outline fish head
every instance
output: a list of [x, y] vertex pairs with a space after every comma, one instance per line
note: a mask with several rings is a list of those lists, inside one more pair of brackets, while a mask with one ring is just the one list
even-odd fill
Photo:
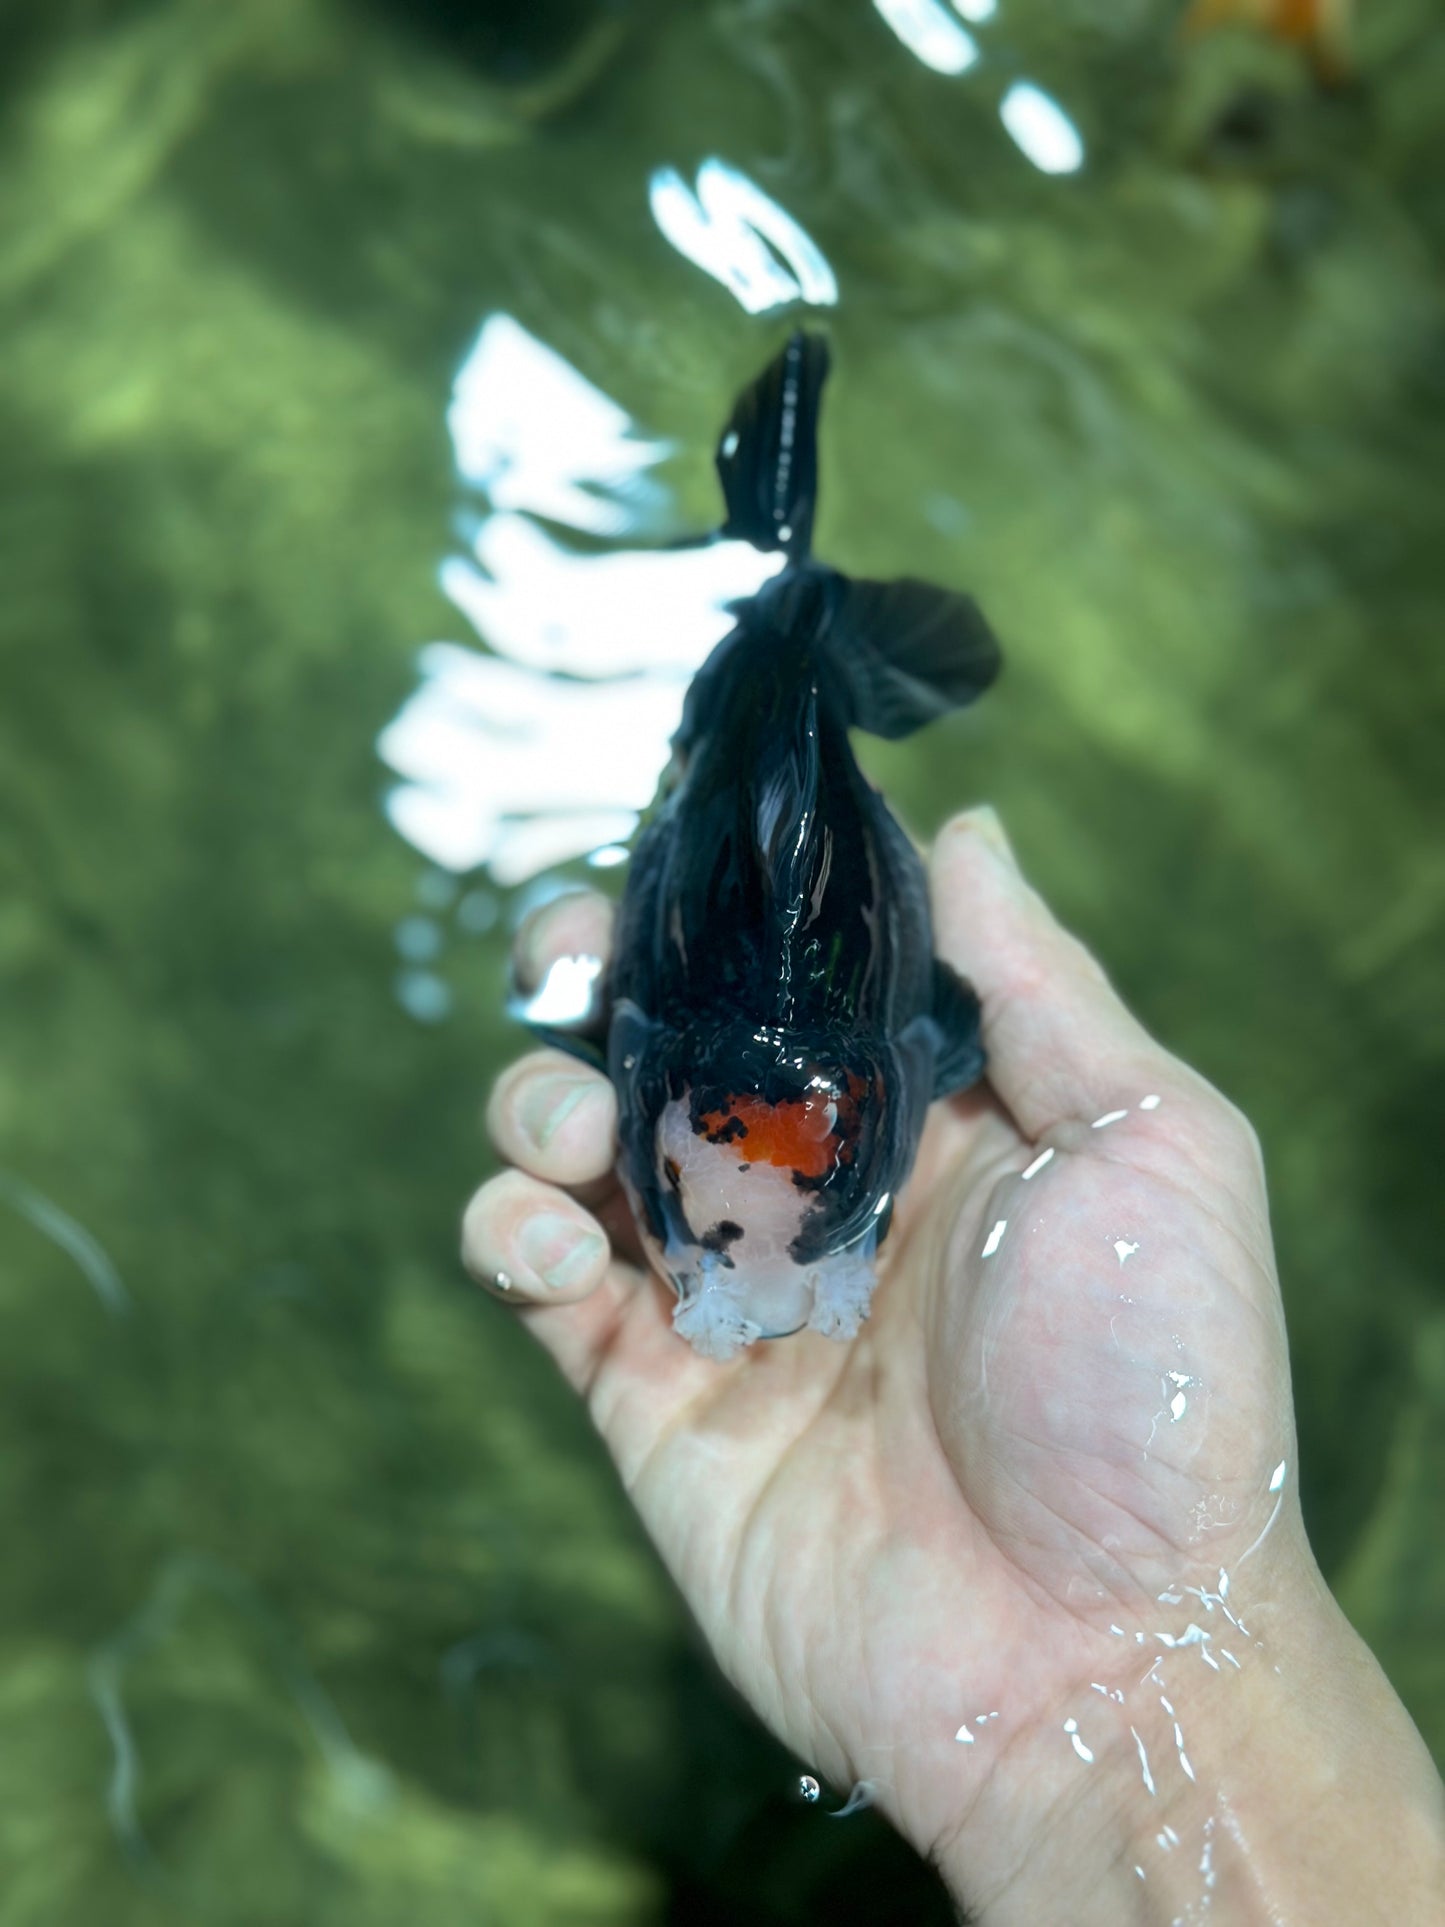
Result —
[[686, 1330], [682, 1313], [705, 1297], [745, 1317], [752, 1336], [777, 1337], [807, 1324], [835, 1330], [834, 1308], [840, 1289], [863, 1316], [871, 1293], [873, 1253], [887, 1229], [894, 1192], [912, 1160], [921, 1113], [896, 1053], [860, 1040], [726, 1024], [680, 1041], [654, 1123], [645, 1138], [652, 1163], [647, 1187], [661, 1203], [659, 1235], [647, 1238], [651, 1256], [680, 1294], [679, 1328]]

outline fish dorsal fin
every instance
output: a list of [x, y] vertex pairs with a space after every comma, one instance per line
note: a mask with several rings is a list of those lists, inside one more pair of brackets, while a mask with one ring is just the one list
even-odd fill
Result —
[[817, 425], [822, 389], [829, 367], [828, 343], [821, 337], [796, 330], [780, 354], [740, 396], [717, 448], [716, 463], [728, 514], [722, 533], [765, 551], [782, 551], [796, 560], [805, 558], [810, 546], [817, 491]]
[[848, 722], [889, 740], [904, 737], [934, 719], [975, 700], [997, 676], [1001, 659], [996, 638], [973, 598], [907, 578], [885, 583], [837, 576], [823, 642], [844, 693]]
[[823, 857], [823, 828], [819, 810], [820, 760], [817, 689], [812, 687], [785, 738], [779, 738], [758, 768], [752, 797], [754, 845], [764, 882], [786, 929], [796, 930], [808, 906]]

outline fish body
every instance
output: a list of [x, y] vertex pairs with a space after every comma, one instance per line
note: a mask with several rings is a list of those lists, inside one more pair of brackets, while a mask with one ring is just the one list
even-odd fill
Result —
[[784, 569], [734, 609], [736, 624], [694, 678], [657, 801], [633, 851], [608, 983], [607, 1065], [620, 1099], [620, 1172], [651, 1258], [677, 1290], [674, 1325], [702, 1354], [725, 1359], [753, 1341], [810, 1327], [846, 1340], [868, 1314], [877, 1250], [914, 1159], [929, 1101], [982, 1075], [977, 999], [935, 957], [924, 869], [911, 843], [858, 767], [848, 736], [854, 726], [896, 738], [978, 694], [998, 670], [998, 645], [971, 599], [915, 582], [857, 582], [811, 558], [818, 409], [829, 357], [823, 340], [799, 332], [739, 402], [717, 451], [729, 515], [723, 533], [784, 554]]

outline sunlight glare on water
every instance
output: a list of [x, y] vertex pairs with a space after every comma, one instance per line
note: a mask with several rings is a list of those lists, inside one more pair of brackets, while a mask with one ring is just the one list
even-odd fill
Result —
[[[900, 40], [927, 66], [940, 73], [954, 75], [964, 73], [978, 61], [979, 51], [976, 41], [945, 9], [940, 0], [874, 0], [875, 8]], [[969, 15], [964, 6], [957, 9], [967, 17], [980, 18], [984, 15]]]
[[634, 440], [628, 414], [507, 313], [488, 317], [456, 377], [446, 417], [458, 475], [472, 487], [485, 490], [492, 510], [523, 509], [592, 534], [615, 534], [633, 525], [639, 478], [668, 452], [668, 445]]
[[714, 157], [699, 167], [694, 192], [673, 167], [659, 168], [648, 185], [651, 210], [661, 232], [678, 251], [727, 288], [748, 314], [762, 313], [800, 300], [811, 305], [832, 306], [839, 300], [836, 276], [819, 248], [797, 221], [743, 172]]
[[1041, 89], [1029, 82], [1018, 82], [1009, 88], [1000, 106], [1000, 116], [1006, 129], [1025, 156], [1041, 171], [1051, 174], [1075, 173], [1082, 165], [1085, 157], [1084, 144], [1078, 130], [1056, 101]]
[[756, 590], [782, 563], [736, 541], [657, 550], [572, 551], [544, 530], [537, 517], [595, 536], [636, 528], [638, 484], [667, 445], [638, 438], [625, 411], [507, 314], [489, 317], [456, 378], [448, 414], [458, 473], [489, 502], [466, 556], [450, 556], [440, 568], [441, 587], [487, 646], [485, 651], [452, 642], [431, 643], [419, 653], [420, 686], [378, 738], [380, 756], [404, 782], [387, 796], [387, 814], [397, 831], [435, 864], [458, 872], [485, 865], [498, 883], [513, 884], [579, 855], [624, 844], [654, 791], [689, 677], [731, 625], [727, 604]]
[[452, 557], [441, 567], [440, 582], [449, 599], [493, 649], [524, 667], [591, 679], [648, 672], [691, 674], [730, 625], [727, 604], [751, 593], [779, 566], [742, 541], [654, 552], [623, 550], [609, 554], [577, 553], [550, 538], [529, 516], [495, 513], [483, 521], [470, 558]]

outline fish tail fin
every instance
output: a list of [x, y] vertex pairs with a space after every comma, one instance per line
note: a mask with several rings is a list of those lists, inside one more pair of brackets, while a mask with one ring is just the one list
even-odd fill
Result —
[[818, 641], [839, 687], [847, 722], [885, 739], [899, 739], [952, 710], [972, 702], [994, 681], [1002, 662], [998, 639], [972, 597], [907, 578], [885, 583], [853, 579], [834, 574]]
[[822, 390], [829, 366], [828, 344], [823, 337], [797, 329], [777, 357], [739, 397], [716, 451], [716, 465], [728, 511], [722, 535], [748, 542], [762, 551], [781, 551], [794, 561], [805, 561], [810, 548], [817, 489], [817, 427]]

